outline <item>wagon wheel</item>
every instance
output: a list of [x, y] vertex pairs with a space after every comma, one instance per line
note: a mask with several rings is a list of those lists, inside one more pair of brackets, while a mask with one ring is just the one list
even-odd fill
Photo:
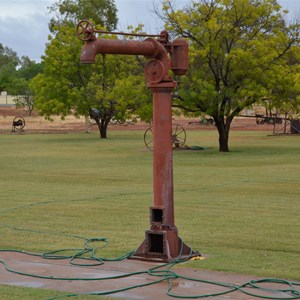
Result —
[[[177, 124], [173, 124], [172, 127], [172, 145], [174, 148], [178, 148], [182, 147], [185, 143], [186, 139], [186, 132], [184, 128], [181, 125]], [[144, 142], [147, 148], [152, 151], [153, 149], [153, 126], [151, 126], [145, 131], [144, 136]]]
[[80, 40], [85, 41], [91, 40], [95, 38], [94, 29], [94, 28], [91, 22], [87, 20], [83, 20], [78, 23], [76, 30], [77, 35]]
[[18, 130], [22, 131], [25, 126], [25, 119], [22, 117], [18, 116], [14, 118], [13, 121], [13, 132], [15, 129]]
[[153, 126], [151, 126], [145, 131], [144, 136], [144, 142], [147, 148], [151, 151], [153, 150]]
[[181, 125], [177, 124], [173, 124], [172, 127], [172, 146], [176, 148], [180, 148], [181, 147], [185, 144], [186, 138], [186, 132], [184, 128]]

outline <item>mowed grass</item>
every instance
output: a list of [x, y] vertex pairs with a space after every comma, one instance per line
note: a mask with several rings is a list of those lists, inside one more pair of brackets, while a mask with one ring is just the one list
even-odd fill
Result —
[[[144, 239], [144, 232], [149, 229], [149, 208], [152, 204], [152, 153], [144, 147], [142, 131], [110, 131], [108, 140], [99, 140], [98, 133], [56, 134], [43, 135], [33, 134], [0, 136], [0, 205], [0, 248], [42, 252], [66, 248], [84, 247], [83, 240], [73, 236], [88, 237], [108, 237], [111, 243], [98, 254], [105, 257], [114, 257], [136, 249]], [[200, 131], [187, 131], [187, 144], [207, 147], [204, 151], [174, 150], [174, 180], [175, 222], [181, 238], [190, 246], [204, 255], [207, 259], [182, 264], [189, 267], [243, 273], [252, 275], [300, 280], [300, 136], [270, 136], [265, 132], [232, 131], [230, 137], [230, 153], [219, 153], [217, 133], [213, 131]], [[22, 289], [1, 287], [0, 291], [13, 291], [17, 294]], [[30, 299], [36, 299], [33, 291]]]

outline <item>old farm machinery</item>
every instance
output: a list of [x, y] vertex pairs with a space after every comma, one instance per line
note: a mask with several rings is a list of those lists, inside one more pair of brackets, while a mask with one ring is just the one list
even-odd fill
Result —
[[14, 133], [18, 132], [22, 133], [24, 132], [24, 128], [26, 123], [25, 124], [25, 119], [23, 117], [17, 116], [13, 119], [12, 125], [12, 129], [11, 132]]
[[277, 115], [278, 114], [273, 114], [270, 116], [265, 116], [261, 114], [256, 114], [255, 116], [256, 120], [256, 124], [260, 125], [263, 124], [282, 124], [282, 118]]
[[298, 117], [294, 118], [295, 116], [290, 118], [286, 113], [285, 116], [281, 116], [277, 114], [273, 114], [270, 116], [265, 116], [260, 114], [256, 114], [255, 116], [257, 125], [273, 125], [273, 133], [274, 135], [283, 134], [300, 134], [300, 121]]
[[[172, 145], [173, 149], [183, 148], [186, 147], [185, 140], [186, 142], [186, 132], [184, 128], [181, 125], [177, 124], [173, 124], [172, 127]], [[149, 150], [153, 151], [153, 126], [151, 126], [145, 131], [144, 136], [144, 142], [146, 146]]]

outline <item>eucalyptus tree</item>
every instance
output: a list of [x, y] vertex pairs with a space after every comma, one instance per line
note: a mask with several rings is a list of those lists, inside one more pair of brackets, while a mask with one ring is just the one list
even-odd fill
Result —
[[79, 20], [88, 19], [110, 31], [115, 29], [117, 25], [118, 21], [117, 14], [117, 9], [114, 0], [59, 0], [49, 7], [50, 13], [54, 14], [49, 23], [49, 27], [52, 32], [56, 30], [58, 26], [69, 25], [73, 26], [77, 24]]
[[70, 114], [77, 116], [87, 116], [93, 111], [97, 110], [102, 113], [97, 120], [101, 137], [106, 139], [106, 131], [108, 123], [117, 108], [117, 101], [113, 101], [109, 95], [116, 79], [123, 73], [122, 68], [126, 66], [120, 57], [106, 56], [98, 56], [95, 64], [91, 65], [85, 65], [80, 63], [80, 55], [82, 47], [81, 41], [77, 38], [74, 28], [65, 25], [60, 27], [55, 36], [51, 37], [43, 58], [44, 72], [35, 77], [31, 82], [31, 87], [35, 93], [35, 105], [42, 115], [51, 120], [51, 116], [55, 114], [59, 115], [63, 118]]
[[[31, 85], [35, 92], [36, 106], [41, 113], [50, 119], [53, 114], [59, 114], [63, 118], [72, 112], [76, 116], [90, 116], [94, 118], [99, 128], [101, 138], [107, 138], [107, 127], [110, 120], [116, 113], [121, 114], [127, 113], [132, 105], [130, 100], [118, 95], [113, 91], [116, 85], [121, 93], [122, 79], [127, 80], [131, 74], [139, 75], [142, 71], [133, 57], [102, 55], [97, 56], [96, 63], [92, 65], [81, 65], [80, 60], [80, 55], [83, 44], [76, 35], [75, 30], [77, 22], [81, 19], [88, 19], [95, 24], [97, 24], [96, 28], [110, 30], [115, 29], [117, 23], [116, 8], [113, 0], [61, 0], [50, 7], [50, 11], [56, 13], [49, 25], [52, 33], [43, 58], [44, 72], [32, 80]], [[117, 38], [107, 34], [106, 38]]]
[[31, 88], [29, 87], [31, 79], [37, 75], [43, 72], [43, 66], [41, 63], [37, 63], [26, 56], [21, 56], [20, 63], [11, 81], [7, 90], [10, 94], [14, 96], [13, 100], [17, 108], [23, 109], [27, 111], [30, 116], [34, 109], [34, 94]]
[[[173, 104], [190, 112], [207, 114], [213, 117], [219, 134], [219, 150], [223, 152], [229, 152], [229, 134], [232, 121], [243, 109], [266, 98], [275, 99], [279, 103], [280, 97], [285, 97], [288, 90], [291, 97], [297, 99], [295, 88], [299, 69], [295, 53], [299, 53], [299, 23], [287, 24], [284, 17], [287, 12], [283, 11], [276, 0], [200, 0], [191, 2], [189, 6], [176, 10], [172, 1], [164, 1], [162, 17], [166, 23], [166, 28], [174, 35], [178, 35], [189, 39], [190, 47], [190, 69], [187, 75], [182, 78]], [[298, 106], [297, 100], [295, 106]]]
[[12, 49], [0, 43], [0, 91], [6, 91], [8, 88], [16, 72], [16, 69], [20, 61], [19, 57], [18, 57], [16, 52]]
[[[97, 55], [95, 64], [87, 65], [80, 63], [80, 58], [81, 50], [83, 45], [76, 35], [74, 28], [67, 25], [59, 27], [54, 37], [50, 37], [43, 59], [44, 72], [35, 77], [31, 82], [31, 87], [35, 93], [35, 106], [43, 116], [51, 120], [53, 114], [59, 115], [63, 118], [70, 114], [77, 116], [86, 116], [90, 115], [96, 122], [99, 128], [100, 138], [107, 138], [107, 127], [111, 118], [116, 115], [123, 116], [133, 113], [142, 105], [143, 99], [143, 92], [141, 88], [141, 80], [142, 68], [138, 63], [135, 57], [131, 56], [105, 55]], [[128, 91], [129, 77], [134, 82], [138, 82], [133, 88], [131, 95]], [[117, 37], [108, 35], [104, 38], [115, 38]]]

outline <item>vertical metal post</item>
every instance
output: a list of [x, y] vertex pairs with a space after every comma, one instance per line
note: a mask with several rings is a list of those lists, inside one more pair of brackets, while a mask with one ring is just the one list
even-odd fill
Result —
[[172, 164], [173, 160], [172, 155], [172, 126], [171, 103], [171, 92], [173, 88], [167, 87], [153, 87], [151, 88], [153, 95], [153, 136], [154, 140], [153, 157], [153, 188], [154, 194], [153, 207], [164, 207], [164, 217], [163, 224], [173, 226], [174, 224], [174, 211], [173, 188], [173, 168]]
[[173, 178], [173, 162], [172, 139], [172, 102], [171, 95], [176, 83], [172, 81], [168, 81], [155, 84], [147, 84], [153, 94], [153, 164], [153, 205], [150, 212], [150, 220], [151, 228], [145, 234], [145, 240], [131, 257], [135, 259], [143, 259], [153, 261], [161, 261], [166, 262], [174, 260], [180, 256], [182, 258], [201, 255], [194, 251], [180, 240], [174, 219]]

